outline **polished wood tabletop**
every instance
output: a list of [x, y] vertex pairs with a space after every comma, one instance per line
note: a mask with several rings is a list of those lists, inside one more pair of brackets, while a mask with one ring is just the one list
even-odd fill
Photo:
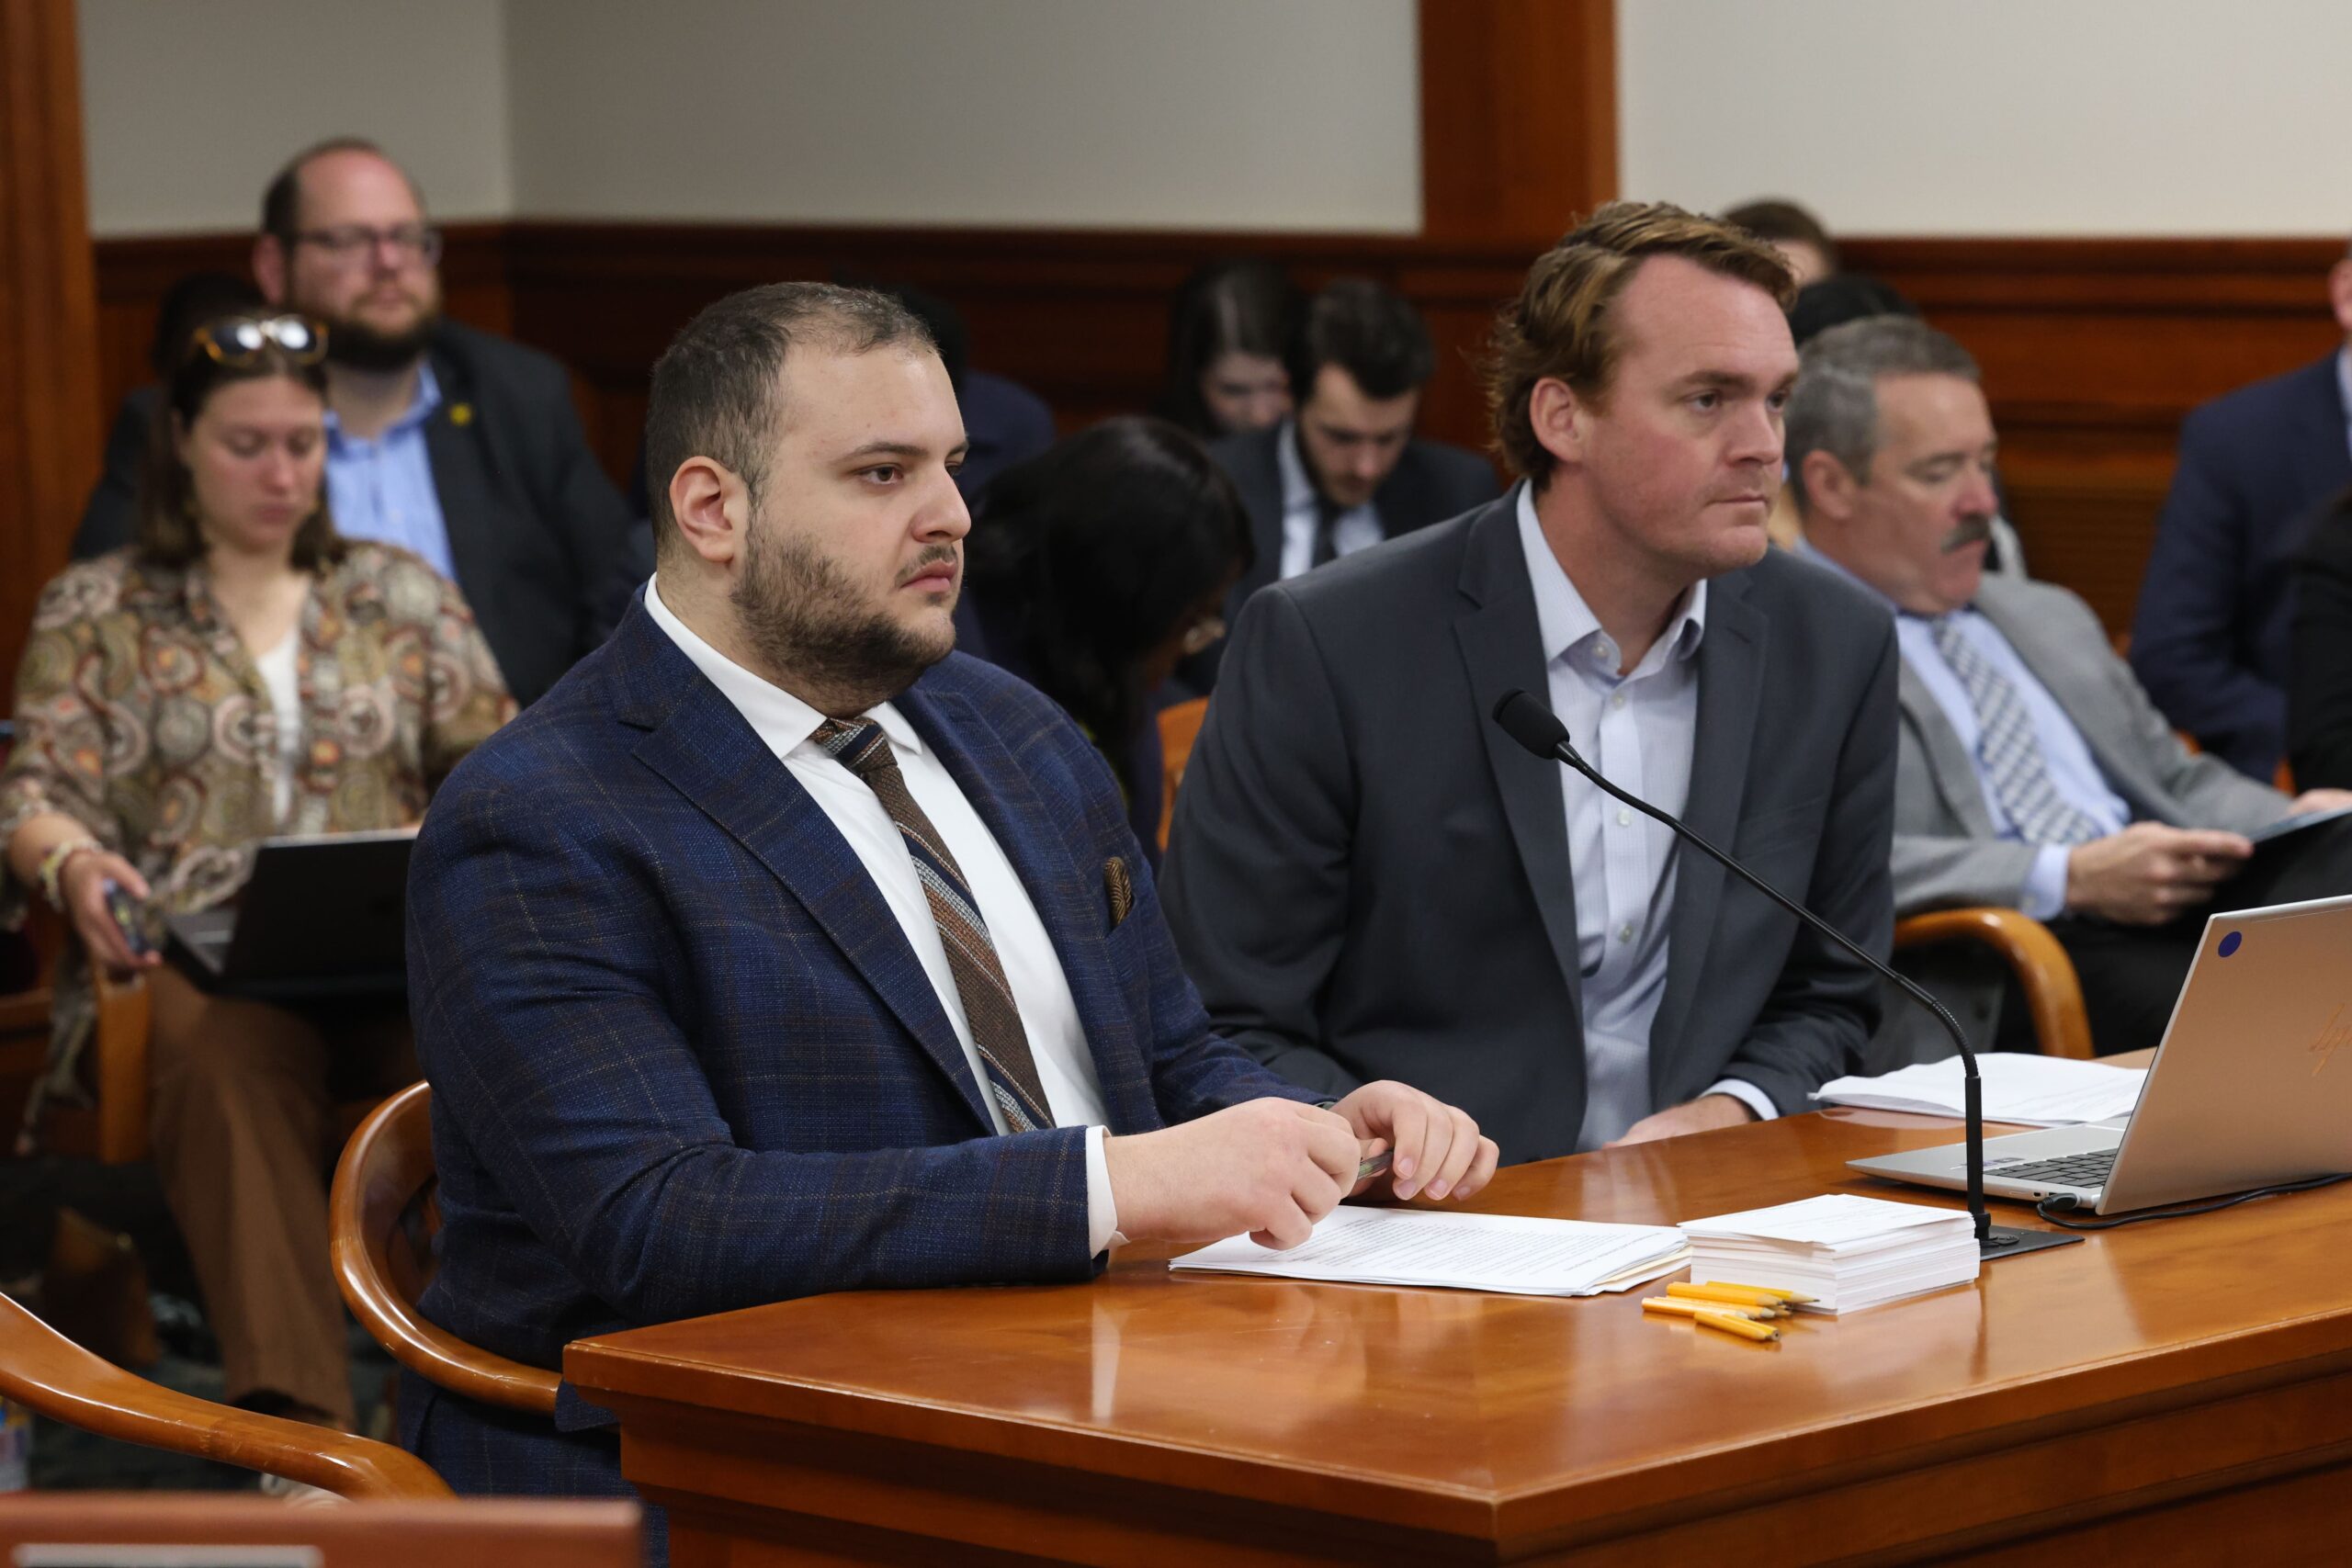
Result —
[[[2352, 1184], [2088, 1235], [2083, 1243], [1988, 1266], [1978, 1282], [1839, 1317], [1802, 1317], [1772, 1346], [1644, 1315], [1636, 1292], [1571, 1300], [1170, 1273], [1163, 1261], [1123, 1256], [1092, 1285], [846, 1294], [793, 1302], [574, 1343], [565, 1371], [589, 1398], [618, 1409], [631, 1478], [681, 1512], [679, 1562], [692, 1562], [707, 1531], [775, 1546], [767, 1560], [790, 1561], [821, 1519], [851, 1531], [831, 1548], [842, 1558], [897, 1556], [894, 1531], [1072, 1561], [1144, 1560], [1135, 1514], [1192, 1512], [1193, 1538], [1283, 1561], [1380, 1541], [1430, 1559], [1583, 1561], [1612, 1541], [1752, 1552], [1758, 1531], [1787, 1545], [1834, 1528], [1840, 1556], [1905, 1561], [1908, 1544], [2007, 1539], [2332, 1465], [2342, 1494], [2352, 1439]], [[1505, 1170], [1473, 1209], [1661, 1224], [1833, 1190], [1957, 1206], [1959, 1200], [1852, 1177], [1847, 1158], [1953, 1140], [1951, 1122], [1841, 1109]], [[2037, 1224], [2023, 1205], [1995, 1203], [1997, 1222]], [[758, 1528], [762, 1508], [790, 1515], [792, 1529]]]

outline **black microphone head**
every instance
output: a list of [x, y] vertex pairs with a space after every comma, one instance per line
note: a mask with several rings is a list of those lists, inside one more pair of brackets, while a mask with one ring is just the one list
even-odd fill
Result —
[[1500, 698], [1491, 716], [1518, 743], [1532, 753], [1548, 760], [1556, 760], [1559, 749], [1569, 741], [1568, 732], [1564, 724], [1549, 708], [1523, 690], [1514, 689]]

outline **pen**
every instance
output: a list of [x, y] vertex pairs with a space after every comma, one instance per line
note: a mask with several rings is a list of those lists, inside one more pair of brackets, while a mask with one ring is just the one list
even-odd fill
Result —
[[1755, 1341], [1777, 1341], [1781, 1336], [1778, 1327], [1756, 1322], [1749, 1319], [1710, 1311], [1696, 1314], [1693, 1320], [1698, 1324]]
[[1361, 1161], [1356, 1179], [1360, 1182], [1385, 1172], [1390, 1168], [1392, 1151], [1385, 1149], [1379, 1153]]

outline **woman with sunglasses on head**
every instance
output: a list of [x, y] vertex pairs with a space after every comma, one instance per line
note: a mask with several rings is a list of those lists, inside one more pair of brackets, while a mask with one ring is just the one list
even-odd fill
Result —
[[1255, 555], [1247, 518], [1235, 488], [1197, 441], [1166, 421], [1124, 416], [1098, 425], [1000, 475], [985, 491], [967, 545], [963, 596], [957, 607], [958, 647], [1023, 677], [1065, 707], [1103, 753], [1127, 796], [1130, 820], [1148, 857], [1156, 864], [1164, 786], [1155, 700], [1180, 660], [1222, 637], [1221, 606]]
[[133, 545], [71, 568], [45, 589], [17, 676], [15, 747], [0, 777], [0, 922], [14, 925], [35, 891], [59, 909], [76, 936], [54, 989], [52, 1053], [27, 1114], [28, 1138], [44, 1099], [83, 1094], [76, 1063], [94, 1024], [93, 965], [143, 975], [151, 996], [149, 1123], [156, 1163], [206, 1296], [232, 1402], [347, 1427], [353, 1421], [342, 1309], [329, 1269], [324, 1184], [334, 1090], [388, 1088], [414, 1077], [413, 1055], [398, 1002], [295, 1008], [207, 995], [153, 954], [162, 917], [219, 906], [238, 892], [264, 838], [413, 827], [439, 779], [513, 711], [492, 659], [455, 588], [405, 550], [338, 538], [325, 508], [322, 329], [302, 317], [236, 315], [200, 325], [168, 378], [151, 439]]

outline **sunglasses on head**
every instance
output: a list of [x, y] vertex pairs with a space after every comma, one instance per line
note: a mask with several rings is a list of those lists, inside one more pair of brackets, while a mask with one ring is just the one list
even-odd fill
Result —
[[199, 349], [216, 362], [232, 368], [246, 368], [255, 364], [267, 347], [273, 344], [298, 366], [317, 364], [325, 354], [325, 331], [321, 325], [300, 315], [286, 315], [271, 318], [232, 318], [209, 322], [197, 329], [191, 339], [190, 356]]

